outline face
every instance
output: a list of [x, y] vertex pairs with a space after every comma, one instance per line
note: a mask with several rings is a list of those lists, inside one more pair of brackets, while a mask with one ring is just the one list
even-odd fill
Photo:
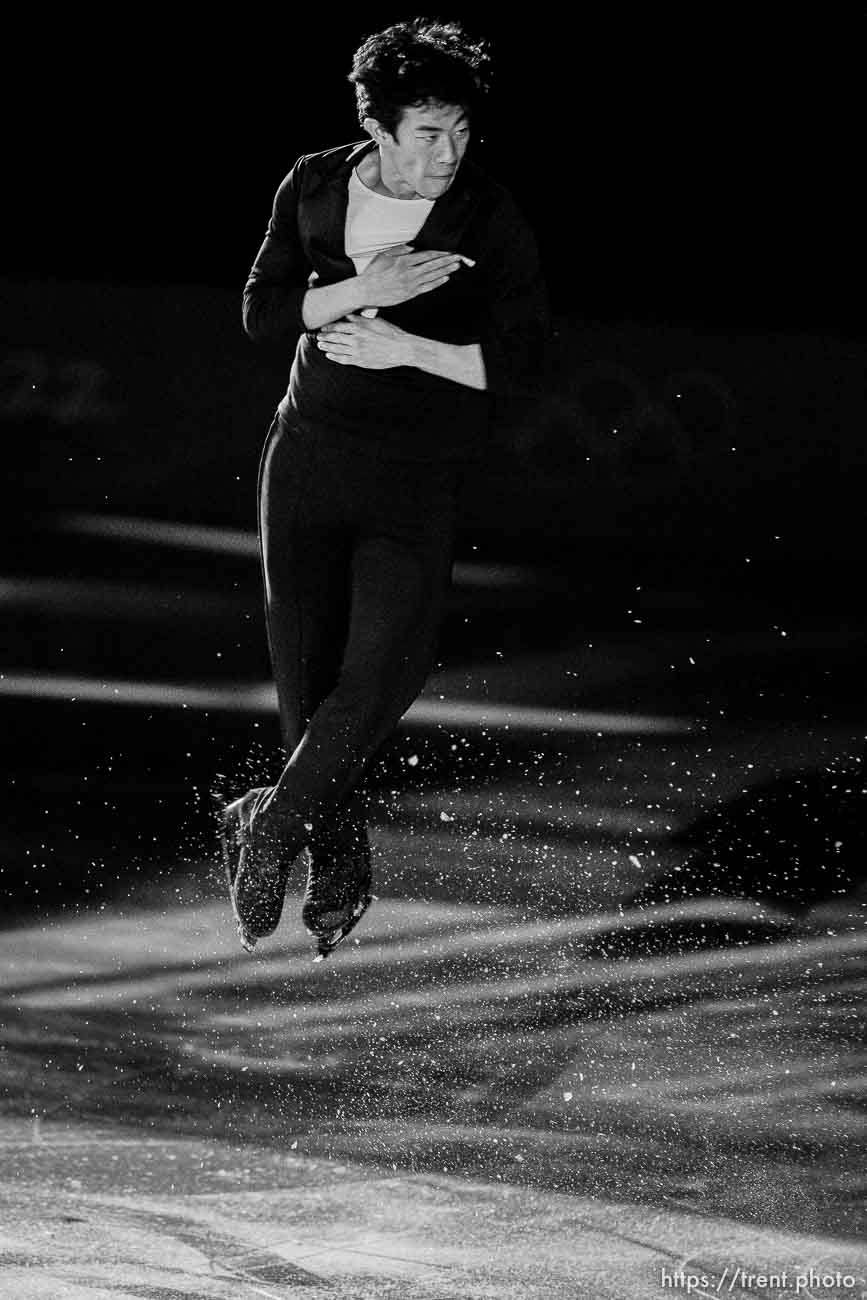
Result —
[[429, 104], [405, 107], [394, 137], [381, 130], [374, 137], [379, 145], [383, 183], [395, 193], [405, 196], [415, 195], [432, 200], [441, 196], [452, 184], [470, 139], [470, 129], [466, 111], [460, 106]]

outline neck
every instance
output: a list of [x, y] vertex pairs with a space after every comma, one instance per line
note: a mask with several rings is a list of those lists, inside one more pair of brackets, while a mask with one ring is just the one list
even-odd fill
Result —
[[359, 177], [366, 186], [376, 192], [389, 197], [401, 199], [415, 199], [421, 197], [411, 186], [400, 177], [394, 169], [389, 167], [388, 160], [383, 158], [381, 151], [378, 147], [365, 156], [358, 165], [357, 172]]

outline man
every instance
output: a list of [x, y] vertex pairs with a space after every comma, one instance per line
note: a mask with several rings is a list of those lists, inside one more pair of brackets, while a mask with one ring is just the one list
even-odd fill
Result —
[[248, 949], [278, 926], [291, 863], [303, 852], [308, 872], [302, 919], [324, 957], [349, 933], [370, 903], [370, 858], [362, 780], [372, 758], [419, 692], [433, 663], [436, 635], [450, 572], [457, 486], [461, 465], [485, 453], [492, 395], [532, 392], [546, 343], [547, 312], [535, 241], [509, 194], [464, 157], [487, 84], [488, 55], [456, 25], [418, 20], [390, 27], [363, 42], [351, 70], [365, 141], [300, 158], [278, 189], [266, 237], [251, 271], [244, 294], [244, 325], [251, 339], [298, 341], [288, 388], [269, 432], [260, 467], [259, 524], [268, 634], [287, 762], [275, 786], [253, 790], [224, 809], [222, 843], [240, 940]]

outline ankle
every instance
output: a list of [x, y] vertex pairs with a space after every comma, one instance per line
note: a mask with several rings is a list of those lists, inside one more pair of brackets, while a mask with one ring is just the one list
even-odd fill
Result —
[[289, 843], [305, 844], [313, 830], [313, 821], [306, 821], [300, 814], [280, 806], [272, 797], [263, 802], [257, 811], [253, 828], [256, 835], [279, 846], [283, 846]]

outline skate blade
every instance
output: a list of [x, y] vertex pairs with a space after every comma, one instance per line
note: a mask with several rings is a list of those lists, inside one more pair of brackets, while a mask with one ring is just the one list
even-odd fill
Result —
[[377, 896], [369, 894], [359, 901], [348, 919], [344, 922], [342, 926], [325, 934], [318, 934], [308, 931], [311, 935], [317, 939], [317, 954], [313, 959], [315, 963], [322, 962], [342, 943], [355, 927], [369, 908], [372, 902], [377, 901]]
[[242, 846], [240, 842], [239, 826], [232, 827], [232, 814], [226, 809], [223, 814], [219, 835], [223, 863], [230, 903], [235, 921], [238, 940], [245, 951], [252, 953], [257, 943], [257, 937], [249, 934], [245, 927], [237, 907], [235, 884], [240, 867], [240, 855]]
[[240, 921], [238, 921], [237, 930], [237, 936], [241, 945], [247, 952], [252, 953], [257, 945], [257, 938], [249, 934], [243, 927]]

